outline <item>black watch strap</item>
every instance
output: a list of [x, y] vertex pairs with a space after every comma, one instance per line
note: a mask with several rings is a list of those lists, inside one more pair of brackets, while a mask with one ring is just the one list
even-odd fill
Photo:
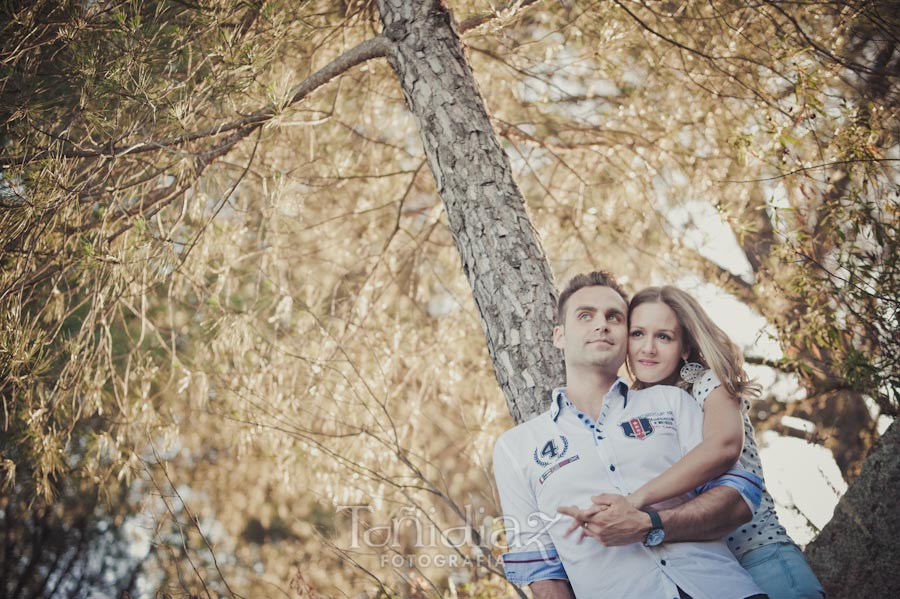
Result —
[[663, 528], [662, 522], [658, 512], [650, 510], [646, 510], [646, 513], [650, 516], [651, 522], [651, 529], [653, 530], [657, 529], [662, 530]]
[[651, 529], [646, 536], [643, 544], [648, 547], [655, 547], [661, 544], [665, 538], [665, 532], [663, 528], [661, 518], [657, 512], [649, 510], [644, 511], [650, 516], [651, 522]]

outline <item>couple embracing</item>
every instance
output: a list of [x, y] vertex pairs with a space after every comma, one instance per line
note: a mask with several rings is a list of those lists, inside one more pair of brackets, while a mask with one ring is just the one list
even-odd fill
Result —
[[[507, 579], [518, 585], [529, 585], [535, 599], [624, 599], [822, 599], [825, 594], [802, 554], [777, 520], [772, 499], [765, 489], [760, 461], [748, 414], [749, 400], [760, 392], [744, 373], [742, 353], [690, 295], [674, 287], [652, 287], [639, 292], [630, 302], [611, 274], [601, 271], [575, 276], [559, 296], [553, 344], [564, 352], [567, 386], [553, 391], [550, 410], [502, 434], [494, 449], [494, 470], [504, 514], [509, 551], [503, 558]], [[630, 386], [618, 373], [625, 362], [633, 381]]]

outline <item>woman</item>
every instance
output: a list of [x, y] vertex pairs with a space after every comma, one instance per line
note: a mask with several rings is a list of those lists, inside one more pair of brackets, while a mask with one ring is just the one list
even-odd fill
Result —
[[[635, 295], [629, 306], [628, 368], [635, 380], [634, 388], [639, 389], [658, 384], [676, 385], [689, 390], [704, 410], [704, 441], [660, 476], [644, 485], [628, 498], [633, 505], [640, 507], [681, 495], [724, 473], [738, 460], [743, 468], [761, 477], [763, 473], [751, 423], [748, 414], [750, 398], [758, 396], [760, 387], [751, 383], [744, 371], [741, 351], [711, 319], [692, 296], [674, 287], [649, 287]], [[752, 521], [724, 538], [739, 561], [771, 599], [823, 598], [824, 591], [800, 551], [778, 520], [771, 495], [764, 490], [762, 502]]]

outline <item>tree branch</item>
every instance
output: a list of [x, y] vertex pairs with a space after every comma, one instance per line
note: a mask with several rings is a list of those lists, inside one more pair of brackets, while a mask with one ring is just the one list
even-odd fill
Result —
[[480, 27], [492, 21], [502, 18], [509, 18], [517, 14], [520, 10], [540, 1], [541, 0], [514, 0], [491, 12], [467, 18], [458, 24], [457, 30], [460, 35]]
[[744, 363], [768, 367], [785, 373], [796, 374], [801, 374], [801, 370], [795, 362], [787, 360], [774, 360], [757, 356], [752, 356], [746, 355], [744, 358]]
[[715, 279], [721, 282], [723, 288], [745, 303], [754, 306], [757, 299], [754, 286], [739, 276], [696, 251], [691, 251], [697, 261], [702, 264], [705, 271], [711, 273], [715, 273], [710, 278]]
[[269, 121], [285, 108], [299, 102], [314, 91], [350, 69], [371, 59], [387, 56], [392, 46], [390, 41], [381, 34], [363, 42], [339, 56], [324, 67], [297, 85], [290, 91], [287, 101], [283, 104], [270, 104], [242, 118], [223, 124], [163, 140], [143, 141], [123, 146], [102, 145], [86, 150], [73, 150], [57, 152], [47, 149], [25, 155], [4, 157], [0, 158], [0, 167], [21, 166], [48, 158], [83, 158], [114, 157], [147, 152], [183, 145], [189, 142], [226, 133], [233, 132], [237, 139], [231, 139], [227, 147]]

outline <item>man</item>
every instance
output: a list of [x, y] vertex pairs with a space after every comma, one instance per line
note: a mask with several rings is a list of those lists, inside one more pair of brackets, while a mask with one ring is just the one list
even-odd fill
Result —
[[[494, 451], [494, 469], [505, 517], [510, 552], [502, 557], [509, 581], [530, 586], [535, 599], [639, 597], [643, 599], [744, 599], [765, 597], [746, 572], [718, 538], [750, 519], [759, 498], [759, 479], [742, 471], [719, 478], [697, 498], [659, 513], [637, 511], [622, 498], [665, 470], [702, 440], [702, 414], [688, 395], [675, 387], [659, 386], [640, 392], [640, 401], [630, 401], [626, 382], [617, 376], [625, 358], [627, 346], [627, 303], [620, 287], [608, 273], [595, 272], [573, 278], [560, 296], [553, 344], [564, 352], [568, 387], [555, 390], [549, 411], [502, 434]], [[573, 520], [556, 512], [561, 511], [582, 520], [587, 540], [567, 533]], [[573, 504], [586, 507], [599, 491], [602, 511], [567, 508]]]

